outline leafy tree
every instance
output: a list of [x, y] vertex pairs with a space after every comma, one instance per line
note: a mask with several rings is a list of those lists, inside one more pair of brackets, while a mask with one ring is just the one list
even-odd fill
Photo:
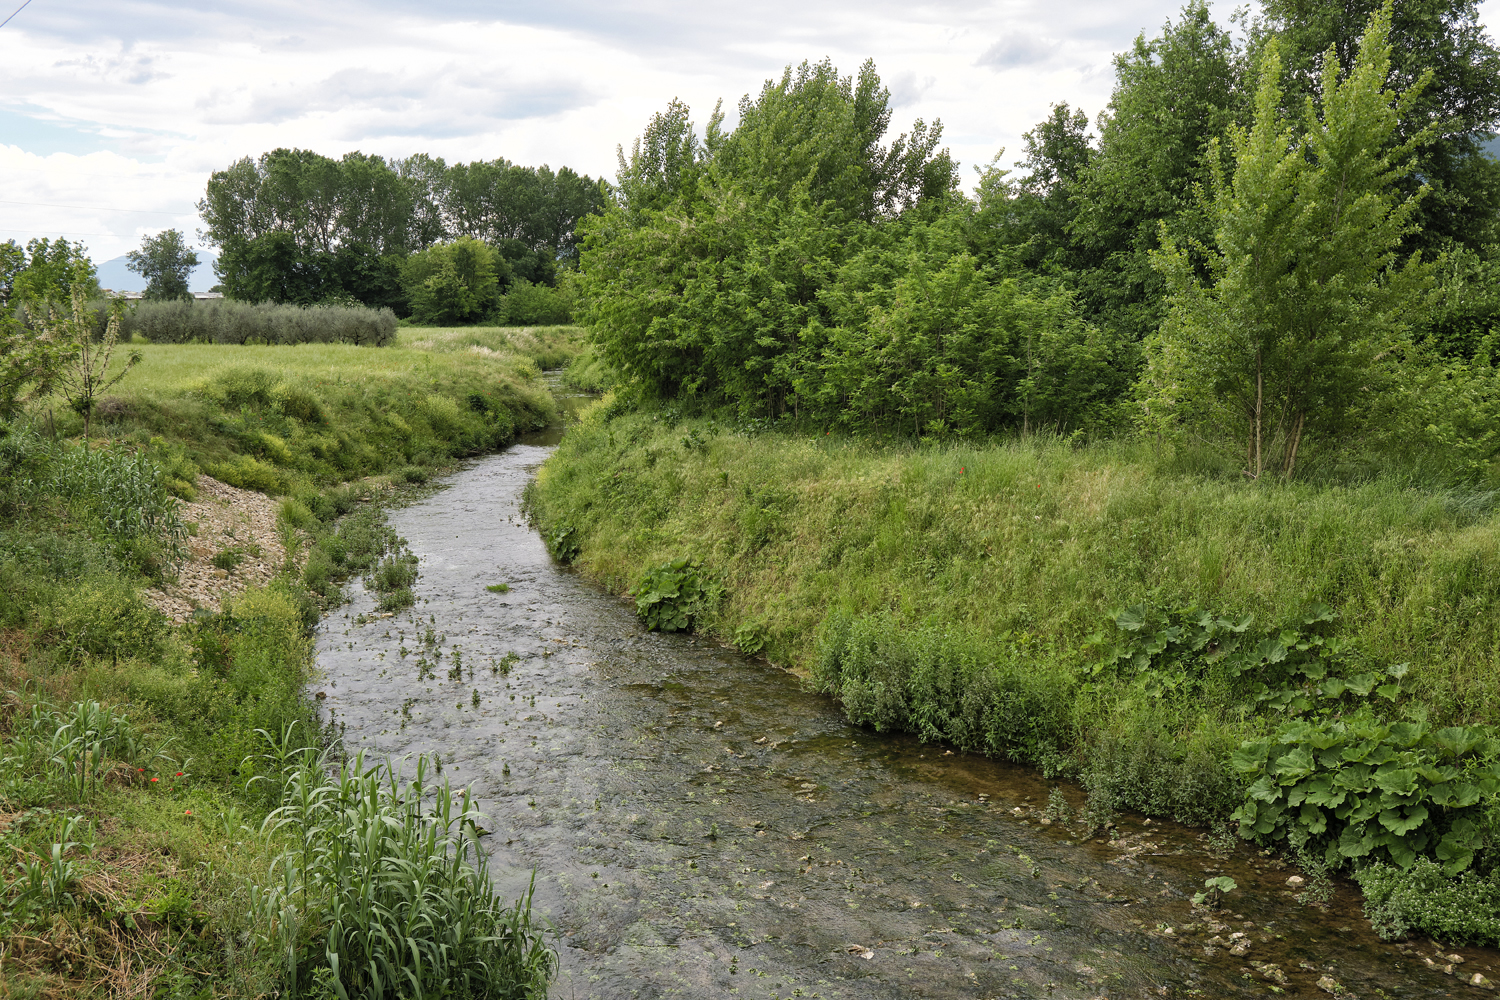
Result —
[[71, 406], [84, 417], [84, 442], [88, 441], [91, 431], [91, 421], [98, 399], [127, 375], [143, 359], [140, 351], [132, 349], [118, 371], [110, 373], [111, 360], [118, 341], [122, 308], [119, 299], [113, 304], [102, 336], [96, 337], [94, 317], [86, 305], [87, 267], [76, 265], [71, 283], [70, 308], [64, 310], [54, 299], [33, 307], [32, 318], [39, 330], [39, 338], [58, 353], [51, 355], [49, 367], [41, 377], [63, 393]]
[[1396, 183], [1414, 169], [1414, 153], [1426, 132], [1400, 140], [1399, 121], [1417, 105], [1426, 77], [1399, 95], [1383, 87], [1390, 67], [1390, 3], [1370, 19], [1351, 72], [1342, 75], [1334, 48], [1325, 54], [1319, 102], [1308, 104], [1300, 130], [1285, 117], [1278, 42], [1268, 42], [1261, 62], [1253, 128], [1234, 127], [1229, 133], [1235, 162], [1232, 179], [1216, 169], [1210, 210], [1216, 246], [1195, 248], [1207, 259], [1212, 283], [1199, 281], [1186, 242], [1164, 235], [1164, 248], [1153, 257], [1170, 288], [1171, 319], [1151, 345], [1151, 366], [1143, 385], [1149, 416], [1157, 421], [1220, 415], [1237, 425], [1246, 443], [1246, 473], [1256, 478], [1265, 470], [1267, 445], [1271, 443], [1283, 475], [1292, 475], [1306, 431], [1336, 435], [1375, 374], [1377, 359], [1402, 340], [1409, 315], [1424, 305], [1433, 270], [1418, 254], [1398, 263], [1397, 248], [1413, 222], [1420, 196], [1402, 196]]
[[1230, 33], [1214, 23], [1204, 0], [1192, 0], [1156, 39], [1137, 38], [1131, 50], [1116, 57], [1116, 87], [1100, 124], [1100, 146], [1081, 175], [1076, 195], [1077, 213], [1070, 225], [1080, 299], [1090, 317], [1139, 339], [1158, 328], [1163, 314], [1163, 286], [1149, 259], [1157, 247], [1163, 221], [1171, 232], [1210, 242], [1212, 227], [1197, 210], [1194, 188], [1210, 179], [1213, 143], [1246, 108], [1240, 85], [1243, 58]]
[[152, 300], [191, 299], [189, 288], [189, 277], [199, 262], [196, 253], [187, 247], [182, 234], [173, 228], [153, 236], [143, 237], [141, 248], [127, 253], [129, 269], [145, 278], [148, 282], [142, 298]]
[[[1393, 8], [1391, 27], [1392, 56], [1389, 83], [1395, 89], [1409, 89], [1426, 74], [1431, 78], [1398, 128], [1402, 140], [1431, 128], [1431, 140], [1418, 150], [1415, 171], [1402, 182], [1408, 194], [1425, 184], [1429, 189], [1417, 211], [1414, 231], [1406, 236], [1406, 249], [1442, 248], [1454, 241], [1476, 249], [1500, 238], [1500, 164], [1480, 148], [1500, 124], [1500, 53], [1479, 19], [1477, 0], [1405, 0]], [[1344, 73], [1350, 72], [1358, 55], [1361, 31], [1380, 4], [1375, 0], [1262, 0], [1262, 17], [1253, 27], [1258, 38], [1277, 37], [1286, 71], [1284, 102], [1293, 113], [1321, 93], [1323, 54], [1331, 47]]]
[[450, 243], [437, 245], [408, 258], [403, 267], [402, 279], [416, 321], [444, 325], [475, 323], [493, 314], [500, 303], [499, 276], [505, 262], [494, 249], [481, 241], [470, 237], [462, 237]]
[[97, 298], [100, 294], [96, 271], [83, 244], [60, 237], [56, 239], [36, 238], [28, 241], [25, 250], [25, 266], [12, 279], [13, 293], [25, 303], [39, 303], [52, 299], [67, 301], [77, 287], [87, 299]]
[[1079, 186], [1094, 157], [1088, 120], [1083, 111], [1061, 103], [1054, 105], [1050, 116], [1024, 135], [1026, 157], [1019, 164], [1029, 172], [1019, 183], [996, 183], [1002, 178], [982, 172], [979, 193], [980, 211], [976, 219], [979, 241], [1017, 248], [1020, 259], [1030, 266], [1060, 271], [1070, 268], [1072, 260], [1072, 239], [1070, 231], [1079, 209]]
[[[27, 254], [12, 240], [0, 244], [0, 421], [7, 422], [13, 418], [23, 401], [34, 396], [46, 394], [61, 358], [60, 345], [44, 337], [36, 326], [21, 323], [16, 315], [20, 297], [16, 291], [16, 282], [26, 267]], [[4, 423], [0, 423], [0, 433], [4, 432]]]

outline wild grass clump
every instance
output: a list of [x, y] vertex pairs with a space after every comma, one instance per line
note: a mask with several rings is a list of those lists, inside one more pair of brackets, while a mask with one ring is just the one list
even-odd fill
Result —
[[363, 306], [322, 305], [306, 306], [268, 303], [253, 304], [224, 299], [220, 300], [181, 300], [140, 302], [123, 314], [122, 331], [125, 337], [140, 336], [155, 344], [293, 345], [338, 343], [377, 347], [393, 343], [399, 321], [389, 308], [376, 309]]
[[487, 855], [478, 843], [480, 813], [468, 794], [429, 780], [427, 758], [419, 757], [410, 781], [387, 762], [368, 764], [363, 753], [335, 768], [328, 754], [294, 744], [290, 728], [263, 754], [280, 783], [280, 800], [263, 825], [292, 844], [272, 865], [272, 882], [251, 890], [254, 946], [283, 965], [283, 981], [294, 993], [312, 989], [342, 997], [458, 996], [518, 1000], [544, 997], [557, 960], [530, 917], [530, 893], [509, 907], [495, 894], [487, 870]]

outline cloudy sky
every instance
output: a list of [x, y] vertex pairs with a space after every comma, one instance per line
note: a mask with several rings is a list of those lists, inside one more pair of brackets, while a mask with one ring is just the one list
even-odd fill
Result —
[[[1023, 133], [1061, 99], [1097, 115], [1112, 88], [1111, 57], [1143, 30], [1153, 35], [1181, 4], [1156, 0], [852, 0], [688, 3], [677, 0], [432, 1], [422, 5], [376, 0], [267, 0], [254, 4], [206, 0], [31, 0], [0, 32], [0, 240], [62, 234], [85, 241], [99, 262], [138, 246], [141, 236], [173, 226], [194, 234], [199, 224], [194, 206], [211, 171], [279, 146], [311, 148], [334, 158], [354, 149], [395, 157], [423, 151], [455, 161], [501, 157], [613, 177], [617, 144], [629, 145], [650, 114], [676, 95], [690, 104], [700, 125], [721, 96], [728, 108], [790, 63], [829, 56], [847, 73], [872, 56], [894, 97], [898, 130], [917, 118], [943, 120], [946, 142], [965, 166], [986, 162], [1002, 147], [1016, 154]], [[1219, 0], [1215, 14], [1224, 22], [1235, 4]], [[1481, 5], [1487, 19], [1500, 14], [1500, 0]], [[0, 0], [3, 20], [22, 1]]]

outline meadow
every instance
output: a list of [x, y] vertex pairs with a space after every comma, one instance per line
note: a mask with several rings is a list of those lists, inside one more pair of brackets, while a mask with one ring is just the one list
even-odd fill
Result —
[[[380, 761], [342, 760], [333, 731], [321, 731], [305, 687], [311, 676], [309, 631], [351, 576], [363, 576], [390, 607], [411, 604], [416, 562], [372, 502], [556, 418], [540, 372], [566, 362], [576, 350], [573, 329], [403, 329], [392, 347], [135, 344], [145, 359], [99, 404], [88, 443], [78, 414], [55, 399], [37, 400], [0, 443], [0, 841], [19, 863], [0, 890], [0, 959], [7, 996], [83, 996], [144, 990], [155, 996], [258, 996], [288, 990], [310, 996], [378, 995], [377, 980], [406, 993], [514, 997], [544, 995], [553, 959], [524, 901], [500, 901], [489, 888], [471, 802], [421, 770], [398, 776]], [[171, 497], [191, 497], [201, 473], [280, 497], [280, 529], [289, 559], [275, 579], [175, 626], [143, 601], [143, 591], [170, 577], [189, 536]], [[424, 792], [448, 804], [439, 815], [415, 806]]]

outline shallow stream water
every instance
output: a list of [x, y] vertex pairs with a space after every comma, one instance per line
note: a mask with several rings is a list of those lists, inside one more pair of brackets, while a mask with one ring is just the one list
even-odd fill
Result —
[[[1198, 831], [1122, 816], [1112, 838], [1081, 841], [1075, 827], [1043, 820], [1051, 785], [1029, 770], [855, 727], [788, 673], [692, 636], [646, 633], [629, 605], [554, 564], [520, 512], [521, 492], [551, 448], [543, 439], [471, 463], [421, 500], [391, 512], [392, 524], [421, 559], [417, 607], [390, 617], [374, 617], [374, 598], [354, 583], [350, 603], [323, 623], [317, 642], [320, 690], [350, 746], [391, 755], [440, 753], [446, 777], [472, 787], [487, 815], [494, 878], [509, 898], [521, 893], [536, 870], [535, 909], [553, 924], [562, 967], [552, 997], [1052, 998], [1310, 996], [1406, 997], [1486, 995], [1463, 981], [1478, 970], [1500, 981], [1500, 954], [1467, 948], [1454, 976], [1428, 969], [1430, 942], [1400, 949], [1376, 939], [1349, 888], [1341, 886], [1326, 910], [1298, 905], [1284, 882], [1293, 872], [1240, 844], [1216, 860]], [[1189, 898], [1209, 876], [1229, 874], [1239, 885], [1216, 911], [1193, 910]], [[1076, 810], [1082, 795], [1064, 790]]]

